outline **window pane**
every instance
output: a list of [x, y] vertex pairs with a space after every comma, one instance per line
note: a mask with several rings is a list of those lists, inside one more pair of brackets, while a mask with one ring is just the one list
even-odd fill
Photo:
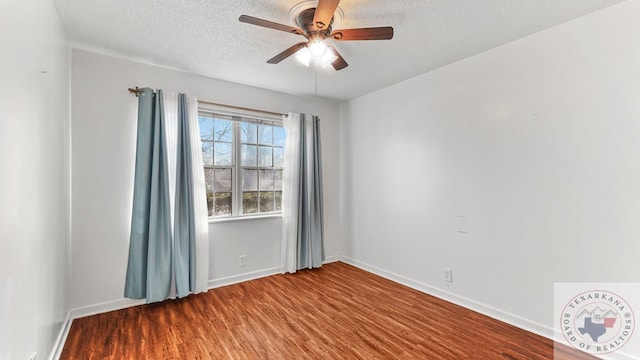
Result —
[[227, 216], [232, 214], [232, 192], [219, 192], [215, 194], [215, 216]]
[[206, 190], [207, 202], [208, 212], [208, 216], [213, 216], [214, 199], [213, 178], [214, 170], [210, 168], [204, 168], [205, 176]]
[[203, 164], [206, 165], [213, 165], [213, 143], [211, 142], [204, 142], [203, 140], [202, 145], [202, 150]]
[[212, 168], [205, 168], [204, 170], [206, 187], [206, 191], [207, 193], [212, 192], [214, 191], [213, 184], [213, 179], [214, 169]]
[[216, 119], [214, 122], [214, 132], [215, 136], [214, 140], [217, 141], [232, 142], [233, 136], [233, 129], [232, 122], [228, 120], [224, 120]]
[[214, 165], [232, 165], [232, 143], [220, 143], [216, 142], [214, 146]]
[[198, 120], [199, 122], [199, 127], [200, 135], [202, 140], [213, 140], [213, 119], [208, 117], [199, 116]]
[[273, 139], [274, 137], [273, 144], [275, 146], [284, 146], [285, 144], [286, 136], [286, 132], [284, 128], [280, 127], [274, 127], [273, 130]]
[[[198, 117], [199, 129], [202, 142], [201, 152], [203, 157], [206, 187], [207, 204], [209, 216], [223, 217], [228, 216], [278, 212], [282, 210], [282, 183], [284, 160], [284, 147], [286, 140], [286, 130], [279, 126], [251, 123], [236, 123], [228, 119], [223, 115], [203, 115]], [[237, 204], [241, 208], [233, 210], [233, 204]], [[241, 187], [236, 189], [237, 184]]]
[[272, 147], [268, 146], [259, 146], [258, 155], [258, 166], [265, 167], [271, 167], [272, 165]]
[[276, 167], [283, 167], [284, 159], [284, 149], [282, 148], [274, 147], [273, 150], [273, 166]]
[[274, 210], [274, 193], [272, 192], [260, 192], [260, 212], [262, 213], [269, 212], [273, 212]]
[[241, 148], [241, 165], [244, 166], [256, 166], [257, 164], [257, 146], [249, 145], [242, 145]]
[[258, 189], [258, 170], [250, 170], [245, 169], [243, 170], [242, 185], [242, 190], [245, 191], [257, 191]]
[[278, 211], [282, 211], [282, 191], [276, 191], [275, 194], [275, 210]]
[[277, 190], [282, 190], [282, 182], [283, 170], [274, 170], [274, 189]]
[[273, 182], [274, 176], [274, 170], [259, 170], [259, 187], [260, 191], [269, 190], [273, 190], [274, 180]]
[[249, 143], [256, 144], [257, 142], [257, 125], [255, 124], [243, 123], [241, 125], [241, 142], [244, 143]]
[[259, 142], [260, 144], [269, 145], [273, 144], [273, 128], [272, 126], [264, 125], [259, 125], [258, 128], [258, 136]]
[[215, 169], [214, 178], [214, 187], [215, 191], [232, 191], [232, 169]]
[[242, 211], [243, 214], [254, 214], [258, 212], [258, 192], [243, 192]]

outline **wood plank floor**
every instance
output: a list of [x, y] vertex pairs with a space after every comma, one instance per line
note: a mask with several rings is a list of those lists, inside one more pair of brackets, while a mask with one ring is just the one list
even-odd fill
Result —
[[[338, 261], [312, 271], [301, 271], [296, 274], [278, 275], [215, 289], [208, 292], [158, 304], [145, 305], [74, 320], [62, 353], [62, 359], [355, 359], [553, 359], [553, 342], [544, 338], [366, 272]], [[567, 348], [557, 359], [593, 359]]]

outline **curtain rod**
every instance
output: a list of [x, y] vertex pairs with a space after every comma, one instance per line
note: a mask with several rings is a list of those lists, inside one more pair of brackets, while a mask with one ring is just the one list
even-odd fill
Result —
[[[265, 114], [277, 116], [287, 116], [287, 114], [256, 109], [225, 104], [211, 102], [198, 100], [198, 103], [217, 106], [221, 106], [238, 110], [250, 111]], [[144, 91], [136, 86], [135, 88], [128, 88], [128, 91], [137, 97]]]

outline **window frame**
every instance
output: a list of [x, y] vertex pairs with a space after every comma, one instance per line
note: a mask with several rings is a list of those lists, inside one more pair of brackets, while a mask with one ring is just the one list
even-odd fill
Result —
[[[261, 218], [282, 217], [282, 197], [280, 197], [280, 210], [276, 210], [276, 192], [282, 193], [282, 189], [276, 190], [275, 172], [279, 170], [284, 172], [284, 163], [279, 167], [275, 167], [275, 155], [274, 148], [284, 148], [284, 144], [280, 146], [272, 143], [276, 135], [272, 134], [271, 155], [271, 166], [260, 166], [258, 162], [255, 166], [243, 165], [241, 157], [242, 139], [242, 123], [271, 126], [275, 128], [283, 128], [283, 120], [277, 117], [227, 111], [223, 109], [198, 106], [198, 118], [202, 117], [230, 121], [232, 125], [232, 142], [231, 165], [215, 165], [215, 157], [212, 158], [212, 165], [203, 165], [203, 172], [210, 168], [215, 179], [215, 169], [231, 169], [231, 214], [215, 216], [215, 203], [216, 195], [215, 182], [212, 178], [213, 208], [212, 215], [208, 217], [209, 222], [230, 221]], [[274, 171], [272, 190], [264, 190], [273, 194], [273, 212], [258, 212], [249, 214], [243, 214], [243, 196], [242, 181], [244, 169], [257, 170], [257, 206], [259, 211], [260, 207], [260, 194], [264, 191], [260, 190], [260, 170], [270, 170]], [[256, 139], [256, 151], [259, 152], [260, 140]], [[214, 150], [215, 148], [215, 136], [211, 141]], [[256, 162], [260, 155], [256, 154]]]

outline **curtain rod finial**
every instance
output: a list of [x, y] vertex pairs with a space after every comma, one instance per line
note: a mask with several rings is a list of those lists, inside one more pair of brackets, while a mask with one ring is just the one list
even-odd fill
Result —
[[134, 88], [128, 88], [128, 91], [133, 94], [135, 94], [136, 97], [138, 97], [141, 92], [142, 94], [142, 90], [139, 89], [137, 85], [134, 90]]

